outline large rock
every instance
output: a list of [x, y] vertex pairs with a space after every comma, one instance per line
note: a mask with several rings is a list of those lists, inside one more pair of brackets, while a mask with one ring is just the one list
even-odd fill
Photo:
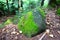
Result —
[[23, 34], [24, 34], [28, 37], [32, 37], [32, 36], [37, 34], [38, 33], [43, 31], [44, 29], [45, 31], [46, 26], [45, 28], [45, 23], [43, 18], [40, 14], [39, 10], [33, 10], [35, 11], [30, 11], [25, 14], [27, 15], [22, 16], [18, 24], [18, 29], [21, 30], [22, 30]]

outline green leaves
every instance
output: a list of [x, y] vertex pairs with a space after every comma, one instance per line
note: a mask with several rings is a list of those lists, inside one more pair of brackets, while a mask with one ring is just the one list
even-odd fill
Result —
[[47, 8], [48, 4], [49, 4], [50, 0], [44, 0], [43, 8]]
[[57, 4], [60, 4], [60, 0], [56, 0]]
[[[17, 13], [19, 12], [16, 13], [16, 11], [18, 11], [18, 5], [18, 3], [19, 5], [18, 0], [8, 0], [8, 8], [7, 5], [7, 1], [5, 0], [0, 0], [0, 10], [4, 11], [4, 12], [7, 16], [9, 11], [11, 15], [12, 13], [15, 14], [13, 13], [19, 14]], [[21, 2], [23, 6], [22, 10], [26, 11], [31, 10], [39, 6], [41, 6], [41, 1], [43, 0], [22, 0], [22, 2]], [[46, 0], [44, 2], [44, 3], [43, 7], [47, 7], [48, 3], [49, 3], [49, 0], [48, 1]], [[20, 11], [21, 11], [21, 9], [19, 10]], [[47, 3], [46, 4], [46, 2], [47, 2]], [[3, 5], [3, 6], [2, 7], [2, 5]], [[21, 5], [20, 4], [20, 6], [21, 6]], [[9, 10], [8, 11], [8, 9], [9, 9]]]
[[56, 12], [59, 17], [60, 15], [60, 8], [58, 8]]
[[11, 15], [12, 13], [15, 14], [16, 12], [17, 9], [18, 11], [18, 0], [13, 0], [15, 1], [11, 0], [8, 0], [8, 4], [6, 0], [0, 0], [0, 10], [4, 12], [3, 13], [2, 15]]
[[6, 0], [0, 0], [0, 2], [2, 2], [6, 3]]
[[36, 8], [36, 7], [41, 5], [40, 2], [41, 4], [41, 0], [22, 0], [23, 2], [23, 10], [27, 10]]

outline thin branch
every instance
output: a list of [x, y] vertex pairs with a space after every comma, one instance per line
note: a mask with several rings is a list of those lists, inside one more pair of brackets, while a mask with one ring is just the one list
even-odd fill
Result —
[[39, 40], [42, 40], [46, 34], [46, 31], [41, 37]]

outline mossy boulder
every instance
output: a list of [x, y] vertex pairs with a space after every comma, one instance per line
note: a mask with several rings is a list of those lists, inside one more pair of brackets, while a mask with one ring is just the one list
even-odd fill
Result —
[[25, 14], [25, 15], [21, 17], [19, 23], [18, 24], [18, 28], [21, 32], [22, 30], [22, 33], [28, 37], [31, 37], [35, 35], [40, 32], [41, 32], [46, 29], [45, 23], [42, 15], [40, 15], [40, 11], [38, 10], [33, 10], [35, 11], [30, 11]]

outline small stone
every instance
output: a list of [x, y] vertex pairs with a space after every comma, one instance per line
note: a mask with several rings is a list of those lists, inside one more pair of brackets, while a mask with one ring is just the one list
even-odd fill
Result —
[[54, 37], [53, 34], [48, 35], [53, 38]]
[[19, 35], [19, 33], [16, 34]]
[[15, 30], [14, 32], [11, 32], [11, 34], [16, 34]]
[[16, 39], [18, 39], [17, 35], [15, 38]]
[[55, 15], [52, 16], [55, 17]]
[[15, 29], [14, 30], [15, 32]]
[[22, 31], [18, 31], [21, 33], [22, 33]]
[[45, 23], [49, 24], [51, 23], [47, 22]]
[[59, 26], [60, 24], [58, 23], [55, 25]]
[[60, 35], [60, 31], [56, 31], [59, 33]]
[[50, 30], [48, 29], [47, 28], [46, 33], [48, 33], [49, 35]]
[[5, 31], [5, 29], [1, 30], [4, 31]]
[[49, 25], [52, 27], [53, 27], [53, 25]]
[[10, 33], [8, 32], [10, 31], [6, 30], [7, 33]]

